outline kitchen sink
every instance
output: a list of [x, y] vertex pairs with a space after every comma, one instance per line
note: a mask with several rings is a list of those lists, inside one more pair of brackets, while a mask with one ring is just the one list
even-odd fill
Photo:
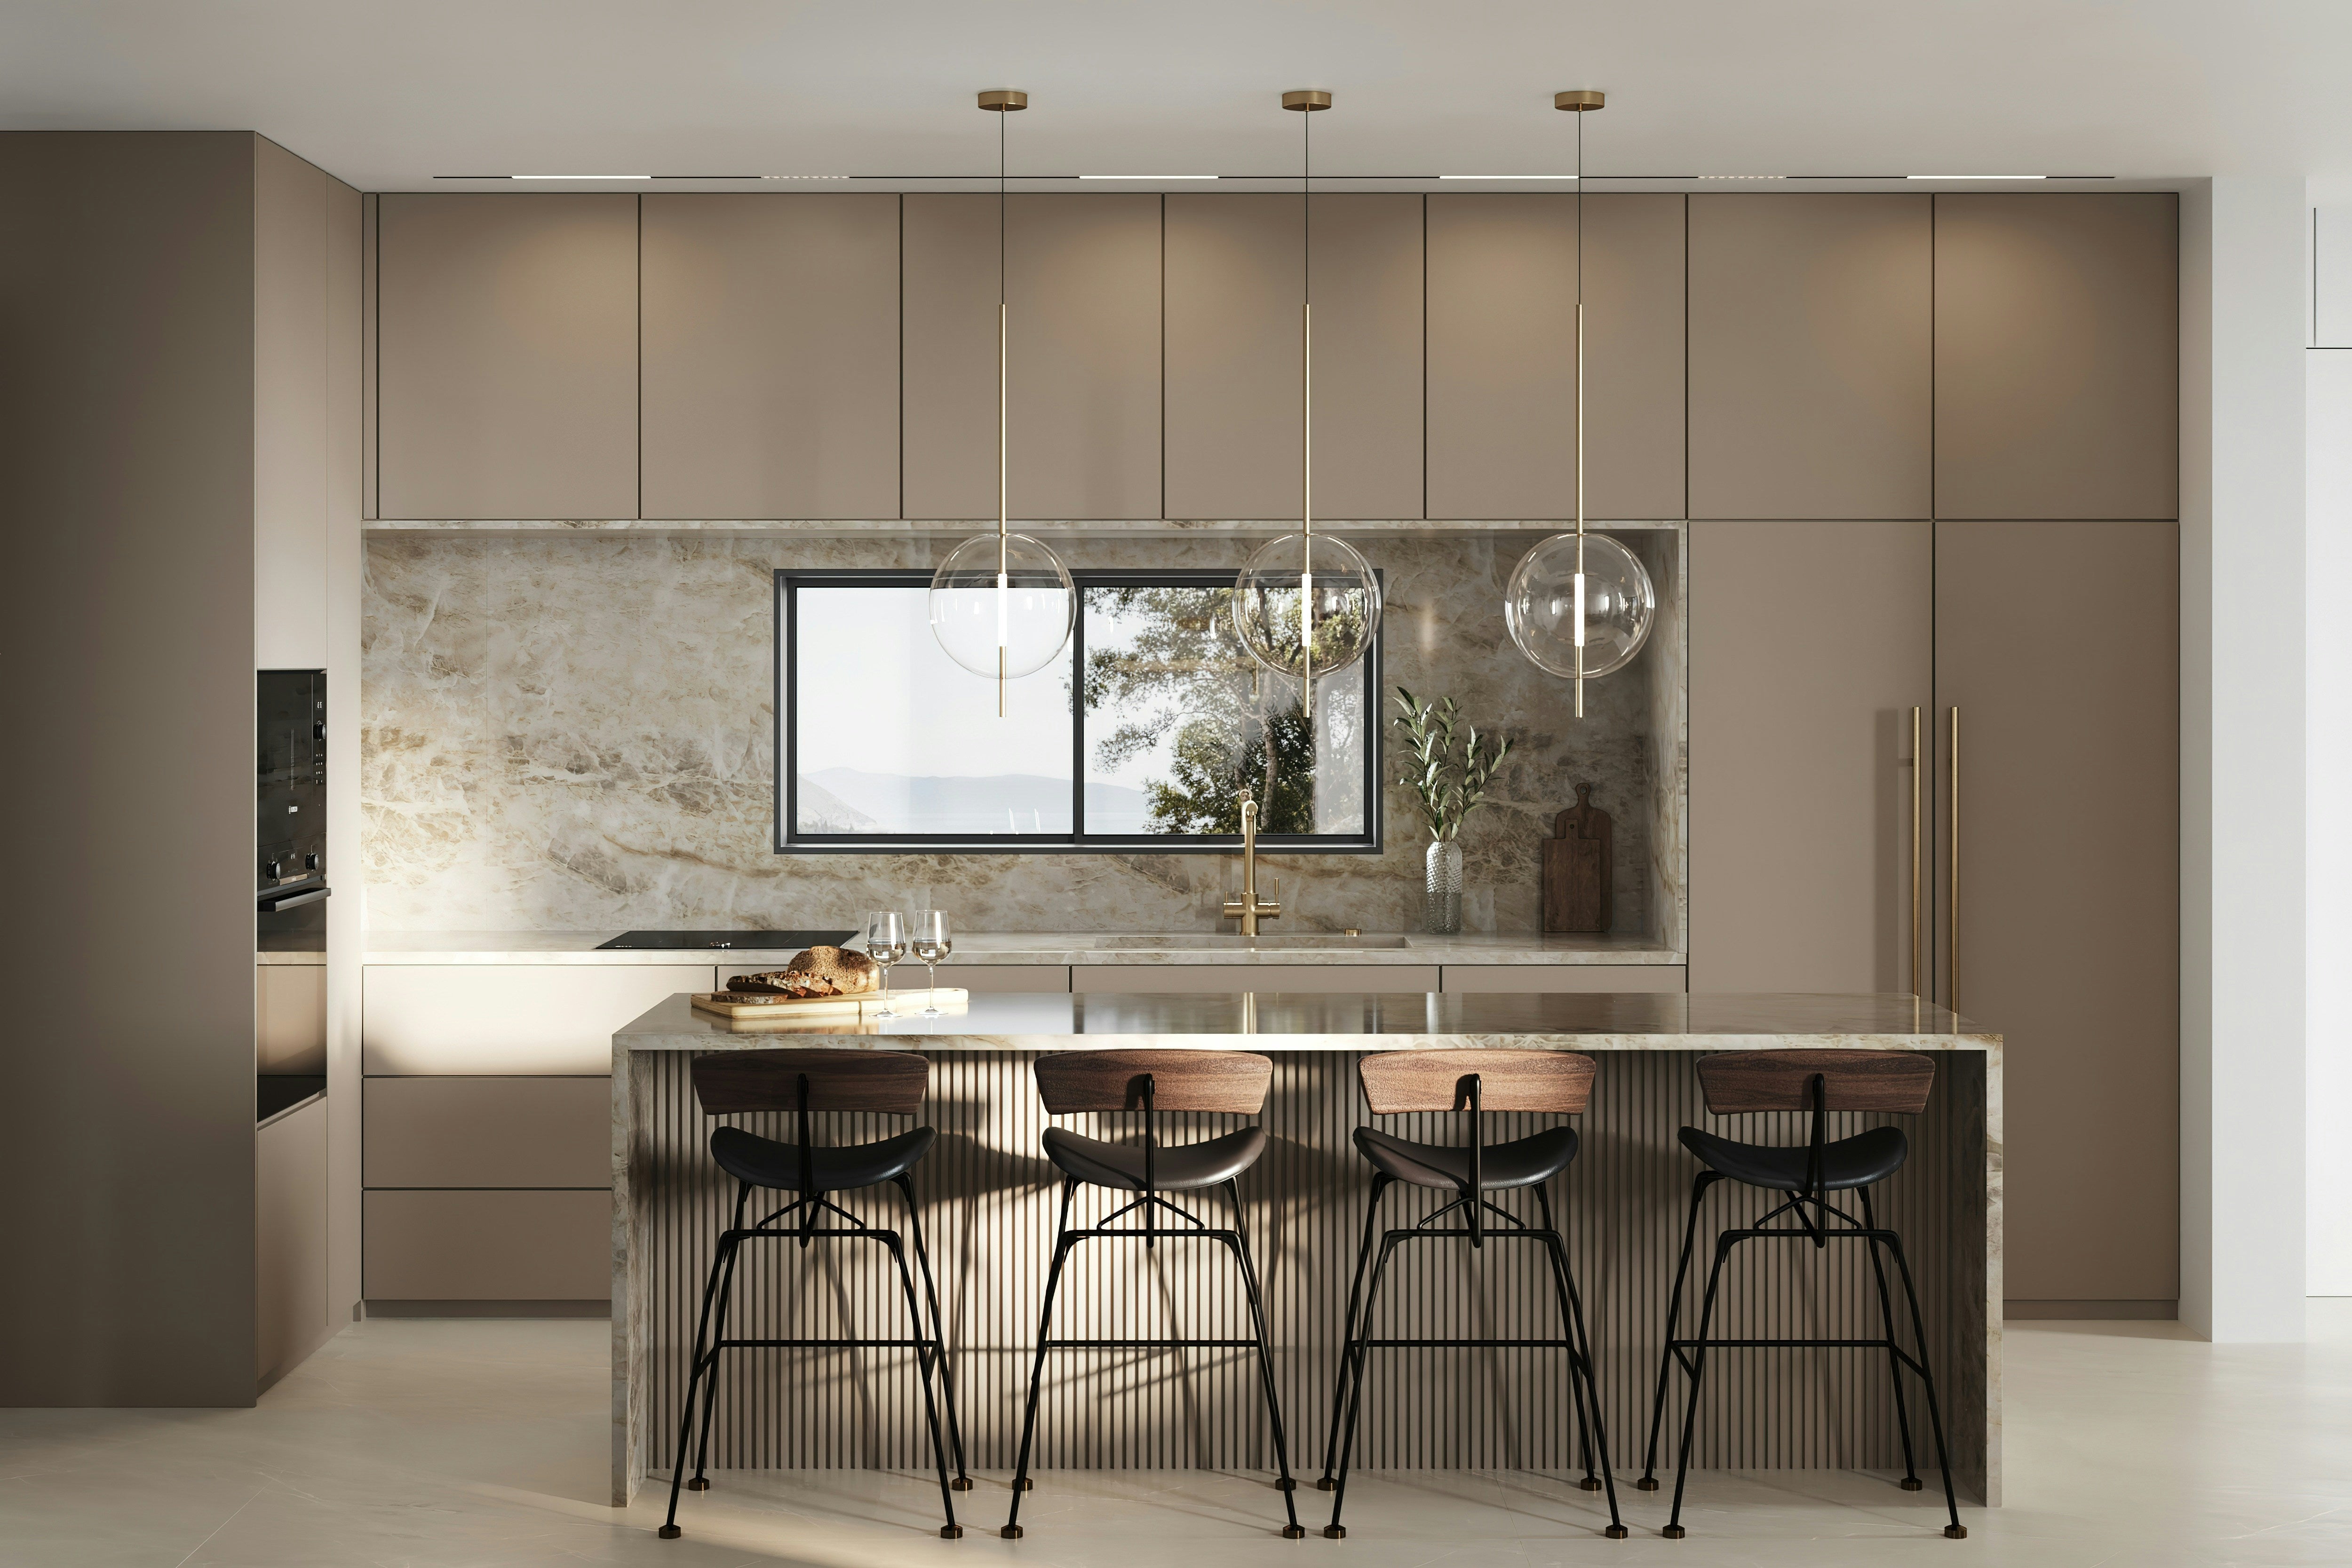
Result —
[[1294, 934], [1251, 936], [1230, 934], [1181, 933], [1178, 934], [1105, 936], [1088, 938], [1088, 945], [1103, 949], [1140, 951], [1399, 950], [1409, 948], [1409, 938], [1400, 935], [1350, 936], [1339, 934]]

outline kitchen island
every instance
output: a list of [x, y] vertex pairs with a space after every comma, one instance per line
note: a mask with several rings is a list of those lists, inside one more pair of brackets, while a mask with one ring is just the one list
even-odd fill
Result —
[[[1044, 1051], [1145, 1048], [1248, 1049], [1276, 1064], [1263, 1119], [1272, 1147], [1241, 1185], [1263, 1277], [1295, 1467], [1310, 1470], [1321, 1452], [1367, 1174], [1349, 1142], [1365, 1115], [1353, 1064], [1370, 1051], [1474, 1047], [1586, 1051], [1602, 1059], [1579, 1161], [1558, 1184], [1618, 1468], [1637, 1469], [1664, 1333], [1664, 1312], [1695, 1165], [1675, 1143], [1680, 1126], [1717, 1124], [1701, 1104], [1692, 1063], [1703, 1052], [1826, 1046], [1939, 1054], [1929, 1109], [1920, 1117], [1832, 1116], [1832, 1137], [1894, 1119], [1911, 1135], [1911, 1161], [1880, 1190], [1881, 1221], [1902, 1232], [1916, 1271], [1958, 1485], [1988, 1506], [2000, 1501], [2000, 1038], [1911, 996], [1257, 992], [1223, 995], [978, 995], [951, 1017], [779, 1024], [711, 1019], [675, 995], [613, 1035], [613, 1500], [625, 1504], [646, 1473], [667, 1469], [702, 1282], [733, 1191], [704, 1151], [712, 1126], [695, 1103], [688, 1069], [698, 1052], [785, 1046], [919, 1051], [934, 1062], [925, 1118], [940, 1140], [917, 1176], [972, 1469], [1009, 1469], [1051, 1237], [1055, 1176], [1037, 1150], [1045, 1125], [1027, 1065]], [[1271, 1468], [1246, 1360], [1234, 1352], [1123, 1350], [1057, 1355], [1040, 1416], [1040, 1468]], [[1573, 1463], [1565, 1369], [1556, 1352], [1475, 1350], [1392, 1354], [1366, 1378], [1363, 1467], [1561, 1469]], [[725, 1365], [711, 1443], [713, 1468], [922, 1467], [920, 1406], [903, 1351], [745, 1353]], [[1891, 1468], [1901, 1462], [1883, 1354], [1855, 1350], [1721, 1352], [1710, 1364], [1695, 1463], [1705, 1468]], [[1058, 1335], [1233, 1334], [1239, 1299], [1215, 1260], [1168, 1248], [1082, 1251], [1057, 1312]], [[1724, 1335], [1866, 1336], [1878, 1332], [1866, 1249], [1748, 1249], [1727, 1272], [1718, 1315]], [[896, 1281], [872, 1259], [775, 1246], [744, 1261], [738, 1311], [771, 1335], [904, 1334]], [[1501, 1338], [1550, 1333], [1549, 1286], [1496, 1249], [1475, 1263], [1401, 1281], [1381, 1313], [1399, 1335], [1444, 1321]], [[1723, 1118], [1717, 1131], [1756, 1142], [1801, 1143], [1801, 1116]], [[1382, 1118], [1401, 1136], [1458, 1143], [1461, 1117]], [[1761, 1194], [1718, 1187], [1703, 1226], [1759, 1214]], [[830, 1136], [846, 1143], [904, 1129], [895, 1119], [839, 1116]], [[895, 1191], [844, 1199], [879, 1226], [904, 1227]], [[1063, 1118], [1092, 1136], [1131, 1136], [1133, 1117]], [[1230, 1129], [1231, 1118], [1171, 1118], [1171, 1142]], [[1550, 1118], [1496, 1115], [1489, 1140], [1523, 1136]], [[730, 1119], [770, 1136], [789, 1136], [778, 1116]], [[1391, 1199], [1405, 1216], [1433, 1194]]]

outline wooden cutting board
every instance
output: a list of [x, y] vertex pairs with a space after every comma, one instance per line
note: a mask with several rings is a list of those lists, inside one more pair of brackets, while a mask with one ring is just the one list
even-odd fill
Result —
[[[865, 1016], [879, 1011], [884, 998], [879, 991], [849, 996], [799, 998], [781, 997], [748, 1001], [727, 999], [747, 993], [697, 993], [691, 998], [694, 1009], [730, 1019], [779, 1019]], [[894, 989], [889, 996], [894, 1010], [903, 1016], [932, 1005], [943, 1009], [968, 1005], [969, 991], [956, 987], [932, 989]]]

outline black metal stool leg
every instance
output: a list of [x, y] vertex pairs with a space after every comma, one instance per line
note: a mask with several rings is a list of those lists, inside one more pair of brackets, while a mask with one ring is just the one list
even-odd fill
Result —
[[1693, 1253], [1696, 1229], [1704, 1195], [1717, 1178], [1712, 1172], [1701, 1171], [1695, 1180], [1684, 1241], [1670, 1296], [1665, 1332], [1666, 1348], [1663, 1351], [1645, 1453], [1643, 1474], [1635, 1481], [1635, 1489], [1647, 1491], [1660, 1490], [1655, 1475], [1657, 1450], [1675, 1354], [1672, 1344], [1677, 1328], [1680, 1303]]
[[929, 1310], [935, 1358], [939, 1367], [949, 1437], [955, 1473], [951, 1485], [955, 1490], [972, 1490], [972, 1483], [967, 1472], [964, 1447], [961, 1441], [957, 1404], [939, 1298], [929, 1260], [919, 1211], [909, 1178], [903, 1175], [896, 1180], [908, 1206], [909, 1233]]
[[[1880, 1254], [1880, 1243], [1874, 1236], [1867, 1243], [1888, 1346], [1888, 1360], [1906, 1473], [1899, 1484], [1902, 1490], [1919, 1491], [1925, 1485], [1916, 1475], [1915, 1453], [1903, 1383], [1903, 1364], [1895, 1347], [1898, 1335]], [[1872, 1230], [1877, 1229], [1870, 1188], [1859, 1189], [1865, 1227]]]
[[1536, 1189], [1562, 1316], [1564, 1333], [1570, 1341], [1570, 1384], [1575, 1398], [1580, 1435], [1587, 1430], [1587, 1405], [1590, 1401], [1590, 1441], [1599, 1448], [1598, 1479], [1589, 1448], [1585, 1457], [1584, 1490], [1604, 1490], [1612, 1521], [1603, 1533], [1609, 1539], [1625, 1539], [1629, 1533], [1620, 1516], [1591, 1346], [1581, 1311], [1580, 1296], [1567, 1260], [1564, 1239], [1555, 1224], [1545, 1186], [1539, 1183]]
[[1261, 1294], [1251, 1255], [1237, 1180], [1228, 1180], [1224, 1186], [1234, 1214], [1234, 1228], [1231, 1243], [1241, 1272], [1255, 1333], [1263, 1392], [1267, 1406], [1278, 1469], [1277, 1488], [1283, 1493], [1286, 1521], [1281, 1534], [1289, 1539], [1302, 1539], [1306, 1532], [1297, 1521], [1295, 1505], [1296, 1482], [1288, 1468], [1286, 1435]]
[[964, 1531], [955, 1519], [945, 1445], [931, 1381], [929, 1358], [923, 1355], [924, 1321], [900, 1239], [894, 1234], [884, 1232], [879, 1234], [888, 1248], [900, 1277], [913, 1339], [917, 1343], [919, 1380], [921, 1385], [929, 1438], [933, 1451], [945, 1521], [940, 1532], [943, 1538], [960, 1539]]
[[1946, 1440], [1928, 1359], [1929, 1350], [1911, 1272], [1899, 1239], [1890, 1230], [1886, 1244], [1895, 1260], [1906, 1300], [1919, 1356], [1919, 1373], [1923, 1385], [1947, 1502], [1949, 1521], [1943, 1533], [1949, 1539], [1966, 1539], [1967, 1531], [1958, 1521]]
[[[1603, 1490], [1603, 1483], [1596, 1470], [1586, 1392], [1592, 1383], [1589, 1364], [1580, 1372], [1579, 1351], [1570, 1332], [1571, 1295], [1563, 1259], [1555, 1260], [1553, 1278], [1565, 1335], [1570, 1338], [1570, 1380], [1576, 1421], [1579, 1448], [1579, 1461], [1584, 1472], [1577, 1484], [1584, 1490]], [[1549, 1203], [1546, 1185], [1538, 1183], [1534, 1188], [1543, 1229], [1557, 1237], [1559, 1233]], [[1596, 1388], [1591, 1393], [1591, 1410], [1597, 1413], [1599, 1403]]]
[[1733, 1246], [1733, 1238], [1719, 1234], [1704, 1296], [1690, 1371], [1690, 1390], [1678, 1450], [1677, 1476], [1669, 1522], [1661, 1532], [1667, 1539], [1682, 1539], [1685, 1532], [1679, 1521], [1692, 1451], [1706, 1351], [1706, 1344], [1721, 1273]]
[[1327, 1539], [1345, 1539], [1341, 1515], [1354, 1439], [1360, 1413], [1361, 1392], [1368, 1350], [1364, 1342], [1369, 1341], [1379, 1291], [1388, 1262], [1398, 1243], [1400, 1233], [1391, 1232], [1383, 1238], [1364, 1300], [1357, 1338], [1349, 1348], [1349, 1394], [1333, 1493], [1333, 1509], [1330, 1521], [1322, 1532]]
[[[722, 1236], [707, 1280], [688, 1383], [684, 1391], [679, 1430], [673, 1456], [673, 1476], [667, 1515], [657, 1533], [661, 1539], [677, 1539], [683, 1531], [676, 1522], [688, 1444], [692, 1435], [695, 1394], [705, 1375], [705, 1350], [712, 1306], [723, 1268], [730, 1261], [735, 1243], [732, 1229]], [[706, 1402], [715, 1396], [715, 1389], [705, 1394]], [[716, 1362], [716, 1352], [711, 1352], [711, 1361]]]
[[1342, 1335], [1343, 1358], [1335, 1379], [1331, 1415], [1327, 1434], [1327, 1453], [1318, 1489], [1330, 1491], [1335, 1487], [1334, 1475], [1343, 1408], [1349, 1380], [1350, 1363], [1344, 1350], [1354, 1343], [1358, 1307], [1377, 1231], [1381, 1201], [1391, 1179], [1382, 1173], [1374, 1174], [1356, 1267], [1349, 1291]]
[[[711, 1370], [706, 1386], [701, 1427], [697, 1447], [694, 1476], [687, 1482], [687, 1489], [699, 1491], [710, 1490], [706, 1472], [709, 1437], [714, 1420], [717, 1388], [717, 1364], [731, 1306], [733, 1278], [744, 1246], [740, 1239], [728, 1258], [719, 1291], [711, 1342]], [[747, 1185], [739, 1199], [734, 1228], [740, 1233], [742, 1221], [743, 1201], [750, 1190]]]
[[1022, 1492], [1032, 1490], [1028, 1471], [1054, 1300], [1064, 1264], [1076, 1241], [1068, 1233], [1068, 1221], [1076, 1183], [1074, 1177], [1064, 1182], [1063, 1199], [1056, 1228], [1056, 1244], [1045, 1291], [1032, 1373], [1027, 1392], [1011, 1505], [1000, 1535], [1005, 1539], [1021, 1539], [1023, 1531], [1017, 1521]]

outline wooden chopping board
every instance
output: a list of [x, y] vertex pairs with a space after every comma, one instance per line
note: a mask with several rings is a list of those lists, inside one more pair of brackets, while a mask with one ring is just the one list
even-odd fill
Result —
[[[730, 999], [748, 993], [697, 993], [691, 998], [696, 1010], [732, 1019], [785, 1019], [865, 1016], [880, 1010], [883, 996], [877, 991], [848, 996], [798, 998], [781, 997], [747, 1000]], [[970, 992], [961, 988], [940, 988], [934, 989], [894, 989], [889, 996], [894, 1009], [901, 1017], [932, 1005], [943, 1010], [967, 1006]]]

